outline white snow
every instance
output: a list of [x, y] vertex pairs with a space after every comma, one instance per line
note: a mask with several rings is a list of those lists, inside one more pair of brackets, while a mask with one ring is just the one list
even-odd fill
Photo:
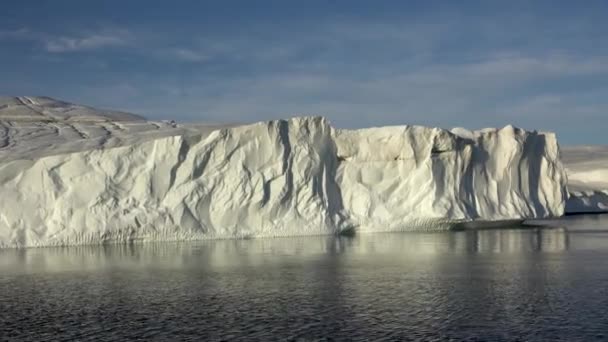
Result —
[[442, 229], [467, 222], [495, 222], [560, 216], [564, 212], [566, 179], [555, 136], [550, 133], [529, 132], [509, 126], [472, 132], [460, 128], [454, 131], [416, 126], [400, 126], [352, 130], [336, 130], [322, 117], [305, 117], [236, 126], [178, 125], [166, 122], [149, 122], [131, 115], [102, 112], [45, 98], [6, 98], [0, 103], [0, 247], [59, 245], [141, 240], [166, 240], [328, 234], [352, 230], [359, 232], [425, 229]]
[[163, 137], [188, 134], [191, 130], [195, 134], [207, 134], [216, 129], [229, 126], [207, 125], [200, 124], [185, 126], [166, 121], [148, 121], [137, 115], [113, 111], [104, 111], [56, 100], [46, 97], [0, 97], [0, 163], [18, 159], [34, 159], [52, 155], [129, 145]]
[[562, 148], [562, 158], [567, 172], [569, 197], [566, 206], [566, 213], [581, 213], [608, 212], [608, 146], [572, 146]]

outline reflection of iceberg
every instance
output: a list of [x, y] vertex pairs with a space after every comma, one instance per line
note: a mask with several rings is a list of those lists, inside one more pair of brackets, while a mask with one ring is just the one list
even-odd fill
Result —
[[473, 132], [414, 126], [402, 126], [339, 131], [321, 117], [298, 118], [238, 126], [177, 126], [166, 123], [153, 123], [118, 113], [106, 113], [49, 99], [24, 97], [5, 100], [0, 109], [4, 145], [0, 152], [0, 246], [31, 246], [77, 244], [141, 240], [186, 240], [215, 238], [331, 234], [354, 229], [359, 232], [445, 229], [461, 222], [515, 220], [563, 215], [565, 196], [565, 178], [555, 137], [552, 133], [529, 132], [510, 126]]
[[362, 236], [352, 243], [359, 244], [358, 253], [380, 253], [384, 250], [402, 250], [404, 255], [411, 257], [418, 257], [446, 253], [513, 253], [535, 251], [555, 252], [567, 250], [569, 243], [568, 231], [564, 228], [520, 228], [512, 229], [486, 229], [459, 231], [446, 234], [435, 234], [410, 232], [402, 236], [393, 234], [383, 234], [369, 238]]
[[432, 233], [422, 232], [366, 234], [353, 237], [333, 236], [292, 237], [277, 239], [222, 240], [191, 242], [133, 244], [114, 244], [98, 246], [76, 246], [68, 248], [56, 247], [37, 249], [7, 249], [0, 251], [0, 271], [35, 272], [62, 272], [74, 270], [110, 269], [115, 268], [144, 270], [148, 267], [152, 269], [195, 268], [222, 268], [237, 265], [252, 267], [279, 265], [283, 263], [309, 261], [333, 255], [353, 261], [374, 258], [386, 258], [402, 260], [407, 262], [439, 256], [485, 253], [514, 253], [535, 251], [556, 252], [569, 249], [569, 232], [563, 228], [538, 229], [476, 230]]
[[568, 231], [564, 228], [539, 229], [538, 228], [527, 230], [476, 230], [469, 233], [476, 235], [475, 241], [477, 242], [476, 249], [479, 252], [493, 252], [497, 253], [529, 251], [535, 251], [554, 252], [568, 250]]

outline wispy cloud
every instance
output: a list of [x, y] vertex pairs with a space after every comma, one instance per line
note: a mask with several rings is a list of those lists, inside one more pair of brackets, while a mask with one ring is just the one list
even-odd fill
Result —
[[[179, 81], [164, 82], [162, 86], [137, 84], [142, 97], [131, 104], [140, 112], [158, 118], [165, 118], [179, 112], [181, 118], [194, 121], [218, 121], [245, 122], [303, 114], [328, 116], [338, 127], [356, 127], [385, 124], [421, 124], [445, 127], [462, 126], [472, 128], [506, 125], [510, 123], [528, 128], [555, 130], [560, 128], [554, 124], [568, 125], [568, 119], [554, 120], [558, 118], [570, 118], [574, 115], [584, 116], [587, 120], [600, 120], [608, 110], [608, 103], [598, 101], [606, 89], [592, 93], [583, 84], [571, 83], [578, 89], [569, 93], [562, 88], [573, 78], [608, 75], [608, 67], [602, 58], [554, 53], [543, 55], [527, 55], [520, 52], [502, 52], [479, 57], [476, 61], [456, 63], [431, 63], [420, 68], [394, 64], [376, 68], [362, 77], [338, 70], [293, 69], [233, 77], [195, 77], [186, 83]], [[529, 84], [561, 84], [562, 89], [553, 89], [546, 85], [534, 90]], [[154, 100], [147, 99], [146, 93], [157, 94]]]
[[[400, 17], [359, 17], [337, 16], [311, 19], [306, 25], [286, 21], [279, 26], [265, 20], [245, 28], [196, 26], [186, 34], [180, 29], [161, 31], [160, 27], [144, 25], [130, 32], [122, 30], [64, 31], [53, 34], [34, 33], [26, 28], [0, 32], [0, 39], [33, 39], [45, 58], [60, 58], [66, 61], [90, 65], [94, 58], [111, 72], [103, 73], [88, 67], [81, 69], [91, 73], [85, 76], [71, 72], [72, 81], [62, 86], [75, 100], [142, 113], [152, 118], [171, 118], [196, 121], [230, 121], [247, 122], [299, 114], [325, 114], [339, 127], [413, 123], [445, 127], [462, 126], [471, 128], [503, 125], [510, 123], [528, 128], [564, 130], [580, 122], [575, 116], [583, 117], [595, 127], [606, 127], [608, 83], [608, 50], [603, 32], [608, 29], [589, 24], [587, 19], [547, 21], [543, 14], [500, 15], [484, 16], [454, 9], [438, 14], [420, 14], [405, 20]], [[110, 47], [120, 47], [110, 53], [94, 54]], [[143, 63], [135, 65], [121, 62], [136, 59]], [[92, 51], [86, 54], [69, 54], [78, 51]], [[119, 65], [121, 72], [112, 72]]]
[[484, 61], [473, 64], [462, 70], [472, 75], [504, 76], [511, 75], [527, 76], [531, 77], [543, 75], [581, 75], [608, 72], [608, 56], [593, 57], [588, 57], [578, 56], [574, 54], [556, 53], [547, 53], [543, 55], [528, 55], [520, 53], [504, 53]]
[[0, 30], [0, 40], [19, 40], [28, 39], [32, 38], [32, 32], [27, 28], [18, 28], [20, 29], [8, 30]]
[[96, 31], [89, 31], [72, 34], [59, 35], [46, 32], [35, 31], [25, 27], [11, 30], [0, 30], [0, 40], [9, 41], [29, 41], [33, 43], [38, 44], [47, 52], [54, 53], [64, 53], [99, 49], [107, 47], [127, 45], [133, 39], [133, 35], [127, 30], [121, 29], [103, 29]]
[[187, 48], [180, 48], [176, 49], [170, 49], [168, 52], [169, 55], [173, 57], [178, 61], [191, 62], [203, 62], [208, 60], [209, 56], [202, 52]]
[[113, 30], [111, 31], [104, 31], [97, 33], [83, 34], [76, 36], [67, 36], [49, 37], [44, 40], [45, 47], [48, 52], [55, 53], [61, 53], [82, 51], [99, 49], [109, 47], [126, 45], [131, 38], [130, 32], [123, 30]]

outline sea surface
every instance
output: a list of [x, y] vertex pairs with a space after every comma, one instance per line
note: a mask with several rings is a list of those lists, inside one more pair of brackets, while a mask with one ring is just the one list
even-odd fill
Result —
[[246, 341], [291, 340], [300, 341], [334, 340], [507, 341], [583, 341], [608, 340], [608, 215], [589, 215], [539, 222], [531, 226], [427, 233], [392, 233], [349, 236], [210, 241], [191, 243], [162, 243], [11, 250], [0, 250], [0, 341], [24, 341], [187, 341], [241, 340]]

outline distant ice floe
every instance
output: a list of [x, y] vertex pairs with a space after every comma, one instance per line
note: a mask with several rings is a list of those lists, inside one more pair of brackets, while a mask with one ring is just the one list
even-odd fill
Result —
[[566, 207], [566, 212], [571, 214], [578, 213], [591, 213], [608, 212], [608, 146], [572, 146], [562, 148], [562, 158], [567, 172], [569, 196]]

